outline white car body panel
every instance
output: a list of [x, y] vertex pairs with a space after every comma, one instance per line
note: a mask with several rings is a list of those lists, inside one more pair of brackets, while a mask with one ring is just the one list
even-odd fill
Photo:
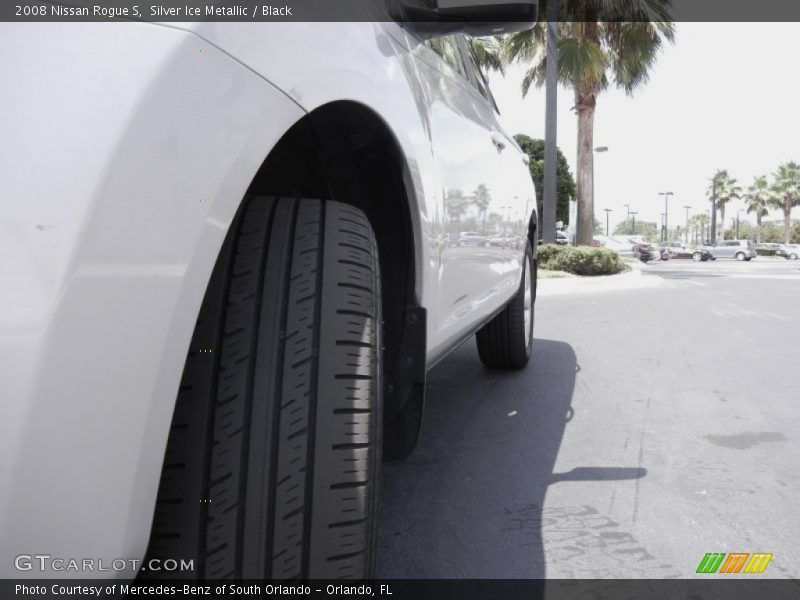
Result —
[[[480, 182], [475, 169], [487, 177], [518, 191], [516, 203], [507, 188], [497, 199], [506, 219], [524, 220], [525, 233], [535, 199], [532, 183], [519, 177], [528, 174], [524, 166], [513, 170], [502, 164], [491, 141], [492, 128], [477, 132], [477, 121], [503, 132], [488, 104], [440, 60], [431, 68], [437, 59], [434, 53], [394, 23], [316, 23], [274, 24], [205, 22], [180, 25], [223, 49], [282, 89], [308, 112], [336, 100], [356, 101], [374, 110], [388, 123], [408, 161], [418, 205], [411, 218], [417, 219], [417, 291], [422, 305], [428, 309], [428, 364], [433, 364], [453, 346], [479, 315], [490, 313], [502, 306], [519, 284], [522, 263], [471, 256], [463, 257], [460, 262], [476, 258], [485, 265], [477, 277], [473, 269], [456, 268], [446, 255], [440, 256], [446, 212], [443, 206], [443, 190], [459, 187], [469, 191]], [[293, 60], [275, 60], [287, 48], [304, 47], [303, 69]], [[446, 99], [440, 96], [446, 85], [462, 93]], [[505, 154], [517, 153], [521, 165], [522, 154], [510, 139]], [[510, 178], [497, 175], [503, 172], [513, 172]], [[381, 74], [380, 85], [376, 85], [376, 74]], [[444, 166], [444, 157], [455, 157]]]
[[[165, 26], [133, 23], [0, 25], [0, 55], [15, 58], [1, 61], [0, 171], [3, 193], [0, 203], [0, 388], [0, 577], [81, 576], [131, 576], [130, 572], [17, 571], [13, 557], [28, 552], [68, 558], [141, 558], [145, 550], [172, 411], [195, 319], [221, 243], [249, 184], [267, 154], [287, 129], [313, 109], [338, 99], [361, 103], [375, 111], [393, 132], [407, 162], [416, 241], [417, 297], [428, 312], [428, 364], [433, 363], [504, 305], [520, 284], [522, 250], [471, 248], [462, 257], [448, 257], [444, 242], [445, 212], [443, 190], [464, 173], [448, 172], [435, 155], [462, 134], [458, 121], [440, 117], [415, 77], [422, 77], [418, 54], [427, 51], [395, 24], [234, 24], [197, 23]], [[510, 235], [525, 236], [535, 199], [532, 182], [513, 142], [498, 156], [486, 132], [474, 126], [469, 143], [485, 144], [485, 177], [491, 177], [503, 225]], [[472, 123], [490, 116], [479, 106]], [[455, 163], [455, 170], [473, 168], [466, 160]], [[478, 173], [470, 173], [468, 185], [480, 183]]]

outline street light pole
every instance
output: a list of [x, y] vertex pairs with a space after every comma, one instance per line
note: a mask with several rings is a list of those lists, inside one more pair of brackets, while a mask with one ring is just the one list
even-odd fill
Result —
[[632, 219], [632, 235], [635, 235], [635, 216], [639, 213], [631, 211], [629, 214], [631, 215]]
[[612, 213], [612, 209], [607, 208], [603, 210], [606, 212], [606, 235], [608, 238], [609, 234], [609, 215], [611, 211]]
[[736, 220], [736, 238], [738, 241], [739, 237], [739, 225], [740, 219], [739, 214], [740, 216], [741, 209], [737, 209]]
[[558, 60], [557, 53], [559, 4], [558, 0], [552, 0], [547, 6], [546, 72], [545, 91], [545, 141], [543, 207], [542, 223], [543, 227], [542, 235], [544, 243], [554, 243], [556, 239], [557, 152], [557, 110]]
[[661, 192], [658, 194], [664, 196], [665, 202], [665, 207], [663, 227], [663, 232], [662, 237], [664, 238], [660, 241], [666, 242], [668, 234], [667, 229], [668, 225], [667, 221], [668, 205], [668, 199], [670, 195], [675, 195], [670, 191], [666, 192]]
[[716, 239], [716, 196], [717, 176], [716, 173], [712, 181], [712, 197], [711, 204], [710, 227], [710, 243], [712, 246], [715, 245]]

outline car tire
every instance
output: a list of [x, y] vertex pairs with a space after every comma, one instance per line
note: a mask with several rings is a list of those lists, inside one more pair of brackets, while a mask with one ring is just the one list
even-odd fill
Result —
[[745, 260], [746, 261], [748, 262], [752, 260], [753, 257], [746, 257]]
[[745, 254], [741, 252], [737, 252], [735, 256], [736, 260], [740, 261], [744, 261], [746, 259], [746, 255]]
[[517, 292], [499, 314], [481, 328], [476, 334], [476, 339], [479, 357], [483, 364], [489, 368], [506, 369], [520, 369], [526, 366], [529, 361], [532, 351], [537, 274], [536, 261], [533, 260], [531, 244], [527, 243], [525, 251], [522, 278]]
[[374, 574], [381, 453], [382, 399], [380, 278], [375, 237], [366, 216], [358, 209], [335, 201], [248, 196], [228, 235], [210, 281], [188, 353], [169, 436], [148, 551], [150, 557], [195, 558], [195, 573], [179, 575], [201, 579], [299, 579], [370, 578]]
[[692, 256], [693, 261], [698, 262], [705, 260], [703, 256], [700, 252], [694, 252]]
[[794, 253], [789, 256], [790, 260], [798, 260], [798, 255]]

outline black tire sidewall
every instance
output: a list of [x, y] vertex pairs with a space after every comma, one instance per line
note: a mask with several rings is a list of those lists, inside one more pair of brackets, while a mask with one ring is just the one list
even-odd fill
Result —
[[[531, 315], [528, 334], [528, 340], [526, 344], [525, 351], [526, 355], [529, 359], [532, 351], [535, 316], [535, 304], [536, 280], [537, 274], [534, 261], [532, 248], [529, 241], [526, 245], [524, 260], [531, 278], [531, 305], [530, 309]], [[524, 323], [525, 279], [525, 272], [523, 268], [520, 296], [523, 313], [523, 323]]]

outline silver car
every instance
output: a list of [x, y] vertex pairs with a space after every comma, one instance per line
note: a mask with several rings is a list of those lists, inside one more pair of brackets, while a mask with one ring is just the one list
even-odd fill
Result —
[[[535, 190], [523, 152], [505, 128], [465, 35], [518, 31], [537, 22], [534, 0], [504, 4], [484, 0], [466, 13], [425, 11], [422, 21], [229, 23], [196, 20], [163, 26], [152, 23], [3, 23], [0, 32], [0, 273], [0, 579], [64, 577], [155, 577], [171, 560], [184, 578], [367, 579], [374, 577], [382, 460], [398, 460], [412, 452], [422, 421], [427, 371], [474, 333], [479, 357], [488, 368], [522, 369], [532, 356], [539, 222]], [[485, 249], [486, 235], [510, 237], [511, 247]], [[476, 243], [453, 248], [461, 233]]]
[[755, 244], [752, 240], [721, 240], [710, 246], [704, 246], [705, 249], [709, 251], [713, 259], [735, 259], [741, 261], [749, 261], [757, 255]]
[[776, 251], [776, 256], [781, 256], [787, 259], [792, 260], [797, 260], [800, 256], [800, 244], [781, 244]]

